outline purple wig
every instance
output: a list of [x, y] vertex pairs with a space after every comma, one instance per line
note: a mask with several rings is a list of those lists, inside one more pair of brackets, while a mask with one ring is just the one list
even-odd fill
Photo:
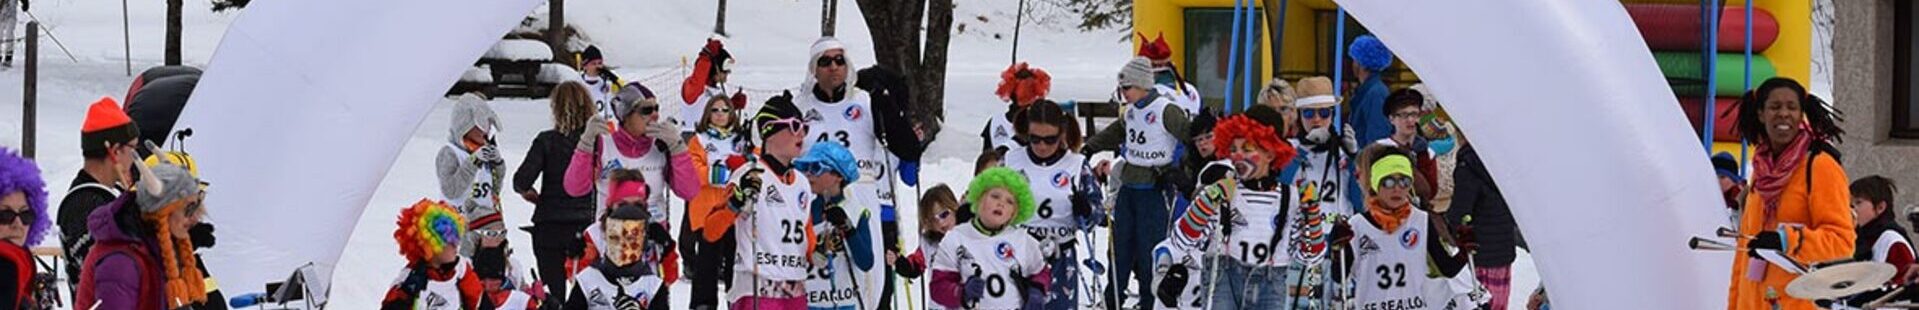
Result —
[[47, 207], [47, 197], [46, 186], [35, 163], [19, 155], [11, 149], [0, 147], [0, 198], [17, 193], [25, 193], [26, 200], [30, 210], [35, 216], [34, 222], [28, 223], [29, 228], [23, 246], [31, 247], [39, 243], [44, 236], [50, 222]]

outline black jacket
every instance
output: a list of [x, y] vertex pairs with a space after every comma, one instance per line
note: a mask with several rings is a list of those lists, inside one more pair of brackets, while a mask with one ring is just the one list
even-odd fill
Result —
[[[91, 248], [93, 243], [89, 234], [88, 217], [96, 208], [113, 201], [116, 197], [113, 192], [92, 187], [69, 191], [61, 201], [55, 223], [59, 227], [62, 246], [68, 255], [66, 259], [70, 261], [83, 261]], [[90, 183], [100, 183], [82, 169], [70, 185], [71, 188]], [[67, 275], [80, 275], [80, 264], [66, 264]], [[70, 276], [66, 279], [70, 287], [77, 287], [80, 277]]]
[[1520, 244], [1519, 232], [1506, 201], [1473, 147], [1469, 144], [1461, 147], [1456, 156], [1457, 164], [1452, 176], [1455, 182], [1453, 202], [1445, 216], [1449, 224], [1460, 225], [1465, 216], [1472, 216], [1470, 227], [1479, 246], [1473, 258], [1476, 264], [1483, 266], [1509, 266], [1515, 259], [1515, 248]]
[[513, 187], [516, 193], [533, 190], [535, 181], [539, 181], [539, 195], [531, 220], [534, 224], [586, 224], [594, 221], [595, 210], [592, 195], [575, 197], [568, 195], [564, 188], [564, 175], [578, 143], [580, 132], [562, 133], [555, 130], [546, 130], [537, 135], [518, 169], [513, 176]]

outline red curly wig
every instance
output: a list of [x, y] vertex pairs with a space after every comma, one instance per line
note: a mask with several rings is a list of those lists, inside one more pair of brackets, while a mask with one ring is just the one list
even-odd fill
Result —
[[1007, 67], [1001, 74], [1001, 80], [995, 92], [1002, 101], [1011, 101], [1023, 105], [1046, 97], [1050, 90], [1050, 76], [1046, 71], [1023, 62]]
[[1270, 151], [1275, 155], [1273, 164], [1274, 168], [1282, 167], [1298, 153], [1290, 144], [1282, 140], [1274, 128], [1244, 115], [1234, 115], [1217, 124], [1213, 131], [1214, 136], [1212, 142], [1215, 147], [1215, 155], [1219, 158], [1229, 158], [1233, 148], [1233, 141], [1241, 139], [1246, 139], [1260, 148]]

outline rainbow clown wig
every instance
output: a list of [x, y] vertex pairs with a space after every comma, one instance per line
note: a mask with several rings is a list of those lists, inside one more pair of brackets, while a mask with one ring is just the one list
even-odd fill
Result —
[[442, 253], [455, 250], [463, 233], [467, 230], [466, 221], [456, 210], [443, 202], [423, 199], [400, 212], [394, 237], [400, 247], [401, 254], [411, 262], [424, 262]]
[[31, 223], [27, 223], [28, 231], [23, 246], [31, 247], [42, 240], [49, 225], [49, 218], [47, 208], [47, 195], [45, 182], [41, 177], [41, 172], [33, 162], [20, 156], [12, 150], [0, 147], [0, 198], [18, 193], [24, 193], [29, 210], [35, 215], [34, 219]]
[[1261, 149], [1267, 150], [1275, 155], [1271, 167], [1278, 169], [1284, 166], [1294, 158], [1296, 151], [1289, 143], [1280, 139], [1274, 127], [1255, 120], [1246, 113], [1232, 116], [1221, 122], [1214, 128], [1213, 133], [1214, 137], [1212, 141], [1217, 158], [1232, 158], [1231, 154], [1234, 150], [1233, 143], [1238, 140], [1244, 139]]
[[[1018, 209], [1013, 219], [1009, 221], [1008, 226], [1018, 225], [1026, 222], [1035, 216], [1037, 208], [1026, 177], [1013, 169], [1002, 167], [995, 167], [986, 170], [977, 175], [968, 187], [966, 198], [970, 204], [971, 212], [979, 214], [980, 200], [988, 190], [995, 188], [1005, 188], [1015, 196]], [[981, 217], [975, 216], [976, 222]]]

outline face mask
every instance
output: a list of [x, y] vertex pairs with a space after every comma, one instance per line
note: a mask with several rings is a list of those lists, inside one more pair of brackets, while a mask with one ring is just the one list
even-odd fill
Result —
[[645, 248], [644, 243], [645, 221], [633, 220], [609, 220], [604, 223], [606, 231], [607, 248], [606, 254], [609, 261], [618, 266], [627, 266], [639, 261], [643, 256]]
[[490, 278], [495, 279], [504, 278], [504, 274], [507, 269], [505, 245], [497, 247], [477, 249], [473, 255], [473, 269], [477, 274], [483, 278]]

